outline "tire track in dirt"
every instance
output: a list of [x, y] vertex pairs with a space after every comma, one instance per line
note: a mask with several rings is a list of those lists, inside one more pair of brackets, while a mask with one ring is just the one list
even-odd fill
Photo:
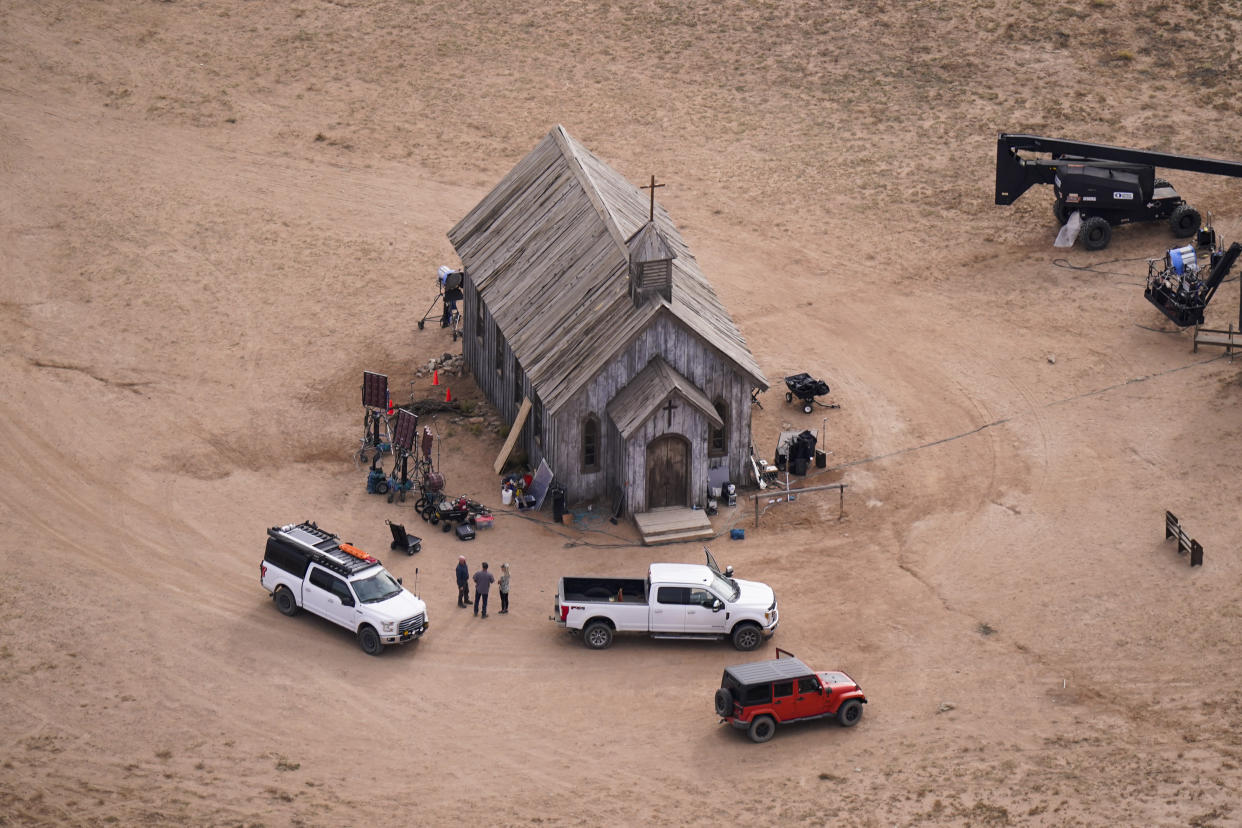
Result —
[[1182, 371], [1210, 364], [1225, 358], [1223, 354], [1179, 366], [1122, 381], [1038, 406], [1025, 413], [992, 420], [970, 430], [935, 440], [835, 465], [829, 469], [834, 471], [871, 463], [923, 450], [970, 437], [993, 428], [1035, 413], [1040, 407], [1044, 409], [1067, 404], [1107, 393], [1133, 384], [1147, 381]]

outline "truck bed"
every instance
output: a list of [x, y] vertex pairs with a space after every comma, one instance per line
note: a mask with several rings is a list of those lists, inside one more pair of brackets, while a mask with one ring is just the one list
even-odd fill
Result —
[[629, 604], [647, 604], [646, 579], [605, 578], [563, 577], [561, 581], [560, 599], [564, 602], [617, 602]]

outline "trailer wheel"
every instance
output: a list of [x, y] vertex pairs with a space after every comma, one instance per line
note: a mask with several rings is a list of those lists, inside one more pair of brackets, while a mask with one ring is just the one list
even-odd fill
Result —
[[1066, 204], [1062, 199], [1056, 199], [1053, 204], [1053, 214], [1059, 225], [1064, 225], [1068, 219], [1068, 212]]
[[776, 725], [775, 720], [770, 716], [766, 715], [758, 716], [752, 721], [747, 733], [753, 742], [762, 743], [768, 741], [775, 735]]
[[857, 699], [850, 699], [843, 703], [838, 711], [837, 717], [839, 724], [843, 727], [851, 727], [858, 723], [862, 716], [863, 710], [862, 703]]
[[447, 533], [452, 531], [453, 526], [450, 520], [445, 520], [442, 524], [441, 528], [443, 533]]
[[373, 656], [377, 656], [382, 652], [383, 644], [378, 634], [372, 626], [364, 625], [358, 630], [358, 637], [359, 643], [364, 652]]
[[752, 623], [743, 623], [734, 627], [731, 636], [732, 643], [737, 650], [744, 651], [750, 651], [758, 648], [763, 640], [762, 634], [759, 627]]
[[1111, 239], [1111, 227], [1105, 218], [1098, 216], [1093, 216], [1084, 220], [1079, 234], [1086, 250], [1099, 250], [1107, 247]]
[[282, 585], [275, 590], [274, 599], [276, 607], [282, 614], [290, 617], [296, 615], [299, 610], [296, 600], [291, 591], [286, 587]]
[[613, 641], [614, 633], [612, 627], [601, 621], [591, 622], [585, 629], [583, 635], [584, 644], [591, 649], [601, 650], [609, 647]]
[[811, 402], [804, 402], [803, 407], [803, 412], [808, 414], [812, 413], [813, 407]]
[[792, 392], [787, 391], [785, 394], [785, 398], [787, 403], [792, 402], [793, 396]]
[[1188, 204], [1183, 204], [1174, 209], [1169, 219], [1170, 226], [1175, 236], [1181, 238], [1192, 236], [1199, 228], [1201, 224], [1201, 217], [1198, 211]]
[[423, 330], [424, 326], [425, 320], [420, 320], [417, 322], [417, 326], [419, 330]]
[[717, 715], [723, 717], [730, 715], [733, 710], [733, 697], [731, 692], [728, 688], [722, 687], [717, 689], [714, 698], [714, 708]]

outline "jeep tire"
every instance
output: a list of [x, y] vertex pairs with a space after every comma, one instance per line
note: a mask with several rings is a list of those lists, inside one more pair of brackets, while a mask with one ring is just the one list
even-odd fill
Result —
[[274, 599], [277, 609], [285, 616], [293, 616], [297, 614], [299, 610], [295, 597], [287, 587], [282, 585], [277, 587], [274, 593]]
[[842, 703], [838, 711], [837, 716], [839, 724], [843, 727], [851, 727], [858, 723], [862, 716], [863, 710], [861, 701], [857, 699], [850, 699]]
[[593, 621], [585, 627], [583, 633], [583, 641], [586, 646], [591, 649], [601, 650], [609, 647], [613, 641], [614, 631], [608, 623], [601, 621]]
[[761, 715], [755, 717], [752, 721], [748, 730], [749, 739], [757, 743], [762, 743], [768, 741], [775, 735], [776, 727], [776, 722], [770, 715]]
[[732, 714], [733, 710], [733, 697], [731, 692], [728, 688], [722, 687], [717, 689], [714, 698], [714, 705], [716, 714], [721, 717], [726, 717]]
[[734, 627], [731, 634], [731, 639], [734, 647], [740, 651], [751, 651], [756, 649], [763, 643], [763, 637], [760, 629], [755, 623], [741, 623]]
[[358, 632], [358, 639], [361, 647], [368, 655], [377, 656], [383, 651], [383, 644], [378, 634], [374, 628], [369, 625], [363, 625]]

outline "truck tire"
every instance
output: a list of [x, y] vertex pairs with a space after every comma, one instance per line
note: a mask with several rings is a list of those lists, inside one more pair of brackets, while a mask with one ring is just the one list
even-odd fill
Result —
[[770, 716], [764, 714], [753, 719], [748, 730], [748, 734], [751, 740], [757, 743], [762, 743], [768, 741], [775, 735], [776, 727], [776, 721]]
[[1079, 236], [1087, 250], [1099, 250], [1107, 247], [1111, 239], [1111, 227], [1106, 218], [1098, 216], [1093, 216], [1084, 220], [1081, 226]]
[[377, 656], [382, 652], [383, 644], [378, 634], [374, 628], [368, 625], [363, 625], [358, 632], [358, 639], [361, 647], [368, 655]]
[[587, 625], [583, 632], [583, 641], [586, 646], [591, 649], [601, 650], [609, 647], [613, 641], [614, 631], [608, 623], [601, 621], [593, 621]]
[[717, 689], [714, 699], [714, 706], [716, 714], [721, 717], [725, 717], [731, 714], [734, 706], [732, 693], [728, 688], [722, 687]]
[[292, 617], [298, 613], [299, 609], [295, 598], [291, 591], [286, 587], [282, 585], [277, 588], [274, 593], [274, 599], [277, 609], [284, 615]]
[[1170, 216], [1169, 223], [1174, 235], [1180, 238], [1190, 237], [1197, 232], [1201, 224], [1201, 217], [1198, 211], [1188, 204], [1183, 203], [1175, 209]]
[[1053, 202], [1053, 214], [1059, 225], [1063, 226], [1068, 219], [1069, 213], [1065, 201], [1058, 199]]
[[839, 724], [843, 727], [852, 727], [860, 721], [863, 713], [863, 707], [861, 702], [857, 699], [850, 699], [842, 703], [838, 711], [837, 717]]
[[762, 644], [763, 638], [760, 628], [755, 623], [741, 623], [734, 627], [731, 634], [731, 639], [734, 647], [741, 651], [750, 651], [756, 649]]

